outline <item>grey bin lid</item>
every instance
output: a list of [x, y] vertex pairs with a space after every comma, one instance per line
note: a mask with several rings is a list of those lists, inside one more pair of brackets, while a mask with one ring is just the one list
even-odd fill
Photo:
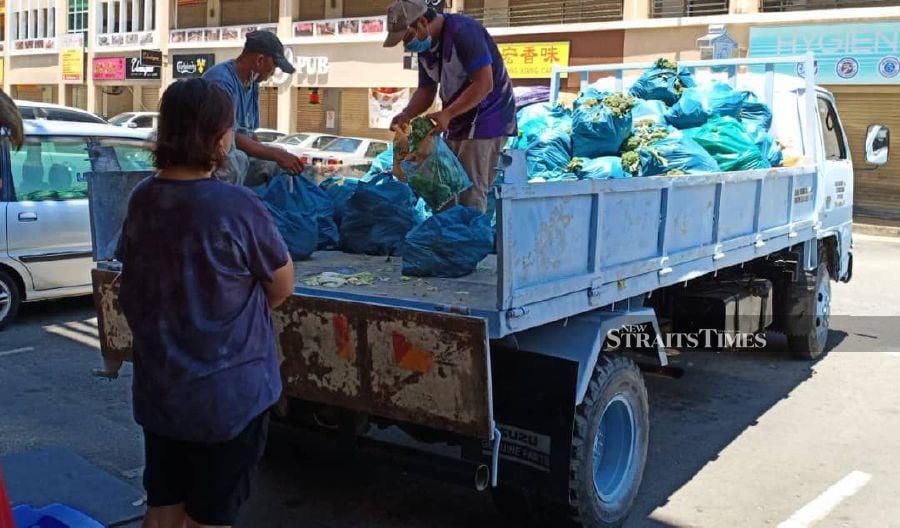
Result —
[[132, 191], [145, 178], [155, 175], [153, 171], [132, 172], [112, 171], [103, 172], [91, 172], [86, 174], [88, 186], [90, 219], [93, 257], [96, 262], [108, 262], [114, 259], [115, 252], [127, 212], [128, 201]]

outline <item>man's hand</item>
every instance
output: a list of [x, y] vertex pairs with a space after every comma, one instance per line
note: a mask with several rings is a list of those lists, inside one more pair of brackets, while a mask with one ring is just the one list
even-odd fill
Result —
[[442, 111], [430, 114], [425, 117], [432, 119], [436, 123], [435, 129], [435, 133], [439, 133], [444, 132], [448, 130], [450, 121], [452, 118], [449, 113], [446, 112], [446, 110], [442, 110]]
[[395, 116], [392, 120], [390, 126], [390, 130], [394, 131], [398, 128], [408, 125], [411, 119], [405, 110]]
[[291, 174], [297, 174], [301, 173], [303, 169], [303, 165], [298, 157], [286, 151], [282, 151], [277, 154], [275, 161], [280, 168]]

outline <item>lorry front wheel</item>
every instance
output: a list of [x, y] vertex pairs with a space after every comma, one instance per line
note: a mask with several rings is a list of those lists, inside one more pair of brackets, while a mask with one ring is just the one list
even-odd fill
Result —
[[831, 279], [826, 260], [820, 256], [819, 263], [815, 272], [807, 272], [804, 283], [792, 288], [791, 299], [792, 309], [789, 313], [790, 317], [799, 318], [795, 322], [797, 330], [788, 333], [788, 343], [791, 354], [799, 359], [810, 360], [817, 359], [825, 350], [829, 329], [831, 304]]
[[573, 519], [577, 525], [593, 528], [605, 528], [621, 526], [628, 514], [640, 487], [647, 455], [649, 436], [649, 408], [646, 388], [639, 368], [626, 357], [602, 355], [598, 360], [583, 403], [577, 408], [573, 439], [573, 449], [570, 464], [570, 503]]
[[21, 293], [18, 285], [14, 278], [6, 271], [0, 269], [0, 331], [10, 322], [15, 318], [21, 299]]

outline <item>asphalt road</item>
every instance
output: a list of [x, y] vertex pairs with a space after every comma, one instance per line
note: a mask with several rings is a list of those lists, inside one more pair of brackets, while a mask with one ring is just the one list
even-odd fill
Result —
[[[807, 526], [820, 517], [816, 527], [900, 526], [900, 459], [895, 452], [900, 431], [900, 276], [900, 240], [859, 236], [855, 244], [856, 265], [854, 282], [835, 286], [829, 355], [814, 364], [785, 360], [784, 343], [775, 337], [766, 350], [740, 353], [687, 352], [672, 359], [685, 372], [681, 379], [647, 377], [651, 407], [651, 451], [642, 489], [627, 526], [776, 526], [792, 518], [793, 526]], [[130, 418], [130, 369], [116, 382], [93, 379], [88, 371], [99, 364], [94, 313], [87, 298], [25, 306], [21, 320], [0, 334], [0, 455], [61, 444], [99, 467], [139, 487], [142, 452], [140, 431]], [[325, 440], [300, 438], [294, 432], [275, 428], [250, 504], [246, 507], [238, 527], [426, 527], [511, 526], [493, 508], [489, 495], [408, 473], [386, 456], [364, 452], [351, 457], [332, 448]]]

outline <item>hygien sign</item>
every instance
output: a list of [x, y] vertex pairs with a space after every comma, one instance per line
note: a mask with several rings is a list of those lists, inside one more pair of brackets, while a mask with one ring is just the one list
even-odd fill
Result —
[[498, 48], [510, 77], [514, 79], [550, 79], [553, 63], [565, 67], [569, 65], [570, 42], [535, 42], [533, 43], [520, 43], [498, 44]]
[[[801, 55], [811, 52], [815, 55], [816, 80], [818, 84], [828, 85], [839, 84], [895, 84], [900, 82], [900, 22], [880, 22], [872, 23], [832, 24], [774, 27], [751, 27], [749, 57], [768, 57]], [[804, 76], [804, 68], [784, 65], [777, 67], [777, 72]]]

